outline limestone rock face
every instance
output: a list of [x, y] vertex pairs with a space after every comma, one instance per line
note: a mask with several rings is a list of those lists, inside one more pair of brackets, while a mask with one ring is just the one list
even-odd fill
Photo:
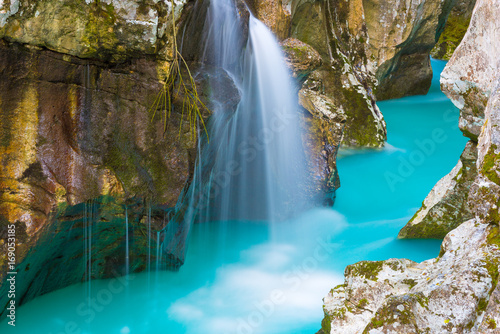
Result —
[[478, 174], [471, 188], [469, 196], [469, 204], [477, 217], [486, 221], [493, 221], [498, 223], [500, 220], [500, 216], [499, 212], [500, 208], [500, 145], [500, 132], [498, 128], [500, 125], [500, 75], [498, 75], [496, 86], [488, 102], [485, 112], [486, 120], [479, 138], [478, 149]]
[[[45, 224], [33, 242], [32, 246], [23, 262], [17, 268], [19, 275], [16, 284], [16, 299], [17, 305], [23, 304], [38, 296], [64, 287], [93, 279], [112, 278], [123, 280], [130, 279], [119, 277], [128, 273], [133, 274], [150, 268], [154, 270], [157, 262], [160, 268], [176, 269], [181, 263], [180, 259], [172, 254], [166, 254], [160, 258], [156, 258], [157, 250], [157, 240], [163, 241], [164, 235], [156, 232], [169, 225], [168, 219], [170, 211], [158, 206], [146, 204], [142, 201], [134, 200], [120, 201], [110, 196], [103, 196], [72, 206], [60, 205], [57, 211], [52, 213], [50, 224]], [[8, 284], [0, 285], [0, 303], [2, 307], [0, 314], [3, 317], [8, 301]], [[127, 233], [129, 237], [128, 246], [129, 257], [127, 260]], [[148, 239], [150, 225], [153, 232]]]
[[247, 2], [258, 19], [269, 27], [279, 40], [283, 40], [289, 37], [291, 21], [291, 7], [290, 0], [250, 0]]
[[[76, 206], [103, 196], [112, 196], [120, 206], [130, 197], [173, 208], [193, 172], [197, 137], [192, 125], [182, 114], [182, 93], [173, 102], [174, 110], [167, 120], [164, 104], [154, 104], [163, 88], [162, 82], [169, 65], [172, 37], [172, 26], [161, 27], [162, 21], [172, 17], [168, 2], [100, 1], [95, 2], [47, 1], [32, 2], [11, 1], [2, 3], [0, 26], [0, 154], [2, 160], [0, 174], [0, 282], [7, 271], [6, 250], [7, 226], [14, 223], [17, 232], [16, 259], [18, 265], [27, 265], [29, 249], [46, 255], [51, 242], [40, 242], [42, 236], [50, 231], [68, 230], [80, 239], [83, 235], [55, 219], [54, 213], [62, 206]], [[194, 79], [201, 100], [210, 110], [211, 106], [209, 85], [214, 82], [223, 88], [220, 92], [228, 110], [234, 110], [239, 101], [239, 93], [232, 79], [222, 70], [208, 66], [202, 69], [192, 63]], [[77, 271], [49, 286], [39, 287], [27, 294], [31, 297], [80, 280]], [[105, 241], [116, 245], [106, 250], [110, 259], [123, 250], [119, 244], [123, 235], [118, 234]], [[183, 241], [179, 239], [173, 257], [182, 262]], [[36, 258], [57, 268], [57, 250], [52, 257]], [[90, 25], [95, 15], [99, 16], [96, 25], [81, 30], [80, 22]], [[96, 271], [92, 278], [107, 277], [104, 271]], [[59, 252], [67, 246], [61, 238]], [[110, 25], [103, 23], [100, 19], [112, 19]], [[204, 110], [203, 117], [209, 117], [209, 110]], [[111, 225], [110, 230], [115, 230], [119, 224]], [[148, 17], [153, 19], [154, 25], [149, 24]], [[103, 35], [102, 29], [113, 36]]]
[[463, 39], [469, 25], [476, 0], [457, 0], [449, 15], [443, 30], [436, 45], [431, 52], [432, 57], [436, 59], [449, 60], [455, 50]]
[[346, 278], [345, 283], [333, 289], [324, 299], [325, 318], [322, 329], [326, 333], [477, 333], [483, 322], [490, 324], [482, 315], [488, 314], [488, 318], [498, 322], [497, 300], [494, 294], [497, 288], [500, 262], [500, 235], [498, 226], [491, 224], [485, 224], [473, 219], [464, 223], [447, 235], [443, 242], [441, 254], [438, 258], [417, 263], [404, 259], [393, 259], [377, 262], [364, 261], [347, 267], [345, 273]]
[[363, 21], [363, 9], [362, 0], [345, 2], [341, 1], [299, 1], [292, 3], [292, 21], [291, 36], [310, 45], [319, 52], [322, 58], [322, 66], [311, 74], [302, 88], [317, 92], [318, 95], [327, 96], [334, 104], [335, 109], [346, 115], [343, 143], [350, 146], [359, 146], [378, 147], [383, 146], [386, 138], [385, 122], [376, 104], [372, 89], [376, 80], [366, 67], [367, 62], [365, 46], [363, 42], [367, 40], [366, 27]]
[[[0, 153], [2, 160], [0, 171], [0, 227], [3, 231], [9, 223], [15, 223], [19, 236], [17, 243], [17, 260], [20, 264], [44, 226], [51, 223], [51, 211], [59, 204], [75, 205], [105, 194], [121, 197], [153, 198], [157, 202], [173, 207], [185, 183], [189, 178], [195, 141], [191, 136], [189, 122], [181, 121], [181, 114], [172, 113], [166, 132], [161, 117], [163, 111], [159, 111], [152, 121], [152, 113], [148, 112], [162, 86], [158, 80], [156, 62], [143, 59], [110, 69], [97, 62], [91, 62], [49, 51], [2, 43], [0, 47], [0, 96], [1, 128]], [[6, 254], [3, 250], [0, 266], [5, 274]], [[7, 247], [2, 234], [0, 249]]]
[[498, 49], [491, 49], [490, 38], [495, 44], [500, 36], [498, 23], [489, 21], [483, 21], [484, 15], [495, 16], [488, 11], [493, 10], [500, 14], [499, 7], [485, 1], [478, 1], [470, 27], [462, 43], [442, 73], [441, 81], [442, 89], [460, 110], [459, 126], [464, 134], [471, 139], [463, 153], [458, 166], [438, 183], [424, 201], [424, 205], [401, 231], [398, 237], [405, 238], [440, 238], [467, 219], [472, 218], [469, 197], [470, 192], [477, 194], [477, 182], [473, 182], [478, 174], [476, 166], [477, 148], [478, 137], [484, 122], [484, 111], [493, 88], [495, 78], [498, 72], [499, 64], [498, 58], [493, 55]]
[[323, 195], [323, 201], [325, 205], [332, 206], [335, 198], [335, 190], [340, 187], [340, 182], [336, 164], [337, 153], [342, 141], [346, 120], [346, 116], [342, 109], [336, 108], [336, 103], [327, 96], [315, 89], [309, 89], [309, 83], [304, 84], [314, 70], [321, 66], [322, 59], [319, 53], [309, 45], [295, 38], [288, 38], [280, 43], [284, 53], [286, 63], [298, 88], [298, 101], [303, 110], [302, 118], [303, 132], [303, 138], [310, 174], [313, 180], [311, 189], [307, 190], [314, 196]]
[[379, 82], [376, 92], [377, 99], [382, 100], [410, 95], [426, 94], [430, 87], [432, 76], [429, 55], [439, 36], [454, 3], [454, 0], [435, 1], [423, 0], [400, 1], [392, 0], [363, 0], [368, 39], [368, 58]]
[[321, 57], [317, 51], [309, 45], [295, 38], [288, 38], [280, 43], [280, 44], [285, 55], [285, 61], [288, 67], [292, 71], [292, 75], [296, 80], [298, 85], [301, 86], [310, 73], [316, 69], [321, 65]]
[[[500, 142], [500, 77], [496, 71], [473, 73], [466, 71], [477, 66], [479, 59], [485, 60], [486, 52], [481, 46], [482, 40], [498, 40], [500, 31], [496, 26], [496, 18], [500, 12], [500, 4], [493, 0], [478, 0], [469, 30], [484, 32], [481, 36], [467, 33], [459, 49], [474, 42], [468, 39], [473, 38], [478, 43], [477, 54], [471, 52], [462, 56], [467, 59], [456, 58], [457, 51], [450, 61], [447, 73], [458, 74], [461, 66], [467, 66], [462, 69], [463, 77], [457, 77], [455, 85], [445, 77], [446, 87], [459, 90], [467, 78], [475, 78], [475, 86], [490, 97], [484, 110], [485, 120], [478, 138], [477, 147], [476, 175], [468, 190], [457, 182], [460, 168], [472, 162], [474, 155], [466, 159], [466, 152], [474, 148], [474, 143], [469, 143], [457, 167], [435, 187], [424, 203], [435, 204], [422, 219], [425, 206], [417, 216], [422, 225], [437, 222], [439, 214], [450, 216], [457, 208], [443, 210], [453, 196], [459, 196], [458, 205], [462, 205], [465, 198], [469, 209], [474, 218], [465, 222], [456, 221], [457, 228], [450, 231], [445, 237], [439, 257], [417, 264], [404, 260], [397, 260], [402, 264], [398, 270], [392, 268], [394, 260], [385, 261], [369, 268], [368, 274], [359, 268], [367, 267], [365, 261], [350, 267], [358, 270], [346, 270], [346, 285], [333, 290], [325, 299], [325, 319], [322, 324], [325, 332], [354, 333], [496, 333], [499, 319], [498, 306], [498, 285], [500, 258], [499, 210], [500, 206], [500, 163], [498, 146]], [[461, 96], [457, 93], [454, 97], [456, 102], [472, 108], [476, 100], [460, 100]], [[482, 64], [485, 68], [497, 64], [497, 57], [492, 64]], [[488, 14], [489, 20], [478, 20], [477, 14], [483, 18]], [[416, 229], [418, 224], [410, 225], [406, 230]], [[442, 226], [447, 226], [447, 221], [438, 220]], [[432, 211], [436, 206], [440, 209], [433, 215]], [[467, 219], [464, 215], [455, 219]], [[423, 226], [424, 234], [428, 226]], [[496, 57], [488, 55], [490, 60]], [[473, 172], [467, 178], [473, 177]], [[456, 193], [461, 188], [461, 194]]]
[[[129, 58], [136, 58], [146, 54], [157, 54], [168, 39], [168, 22], [171, 3], [167, 1], [157, 1], [149, 0], [143, 1], [127, 0], [83, 1], [71, 0], [67, 1], [49, 0], [34, 1], [22, 0], [2, 1], [0, 7], [0, 37], [12, 42], [35, 45], [82, 58], [90, 58], [114, 62], [121, 62]], [[183, 1], [176, 1], [176, 5], [183, 5]]]
[[309, 154], [309, 169], [314, 180], [313, 184], [315, 188], [312, 193], [321, 193], [326, 195], [324, 201], [326, 205], [333, 205], [335, 197], [335, 190], [340, 187], [340, 183], [336, 161], [338, 151], [342, 139], [346, 118], [342, 111], [335, 108], [334, 103], [326, 96], [318, 94], [318, 92], [302, 88], [299, 92], [299, 104], [307, 111], [303, 117], [305, 125], [304, 140], [306, 150]]
[[462, 42], [454, 53], [441, 75], [441, 86], [443, 91], [461, 111], [459, 126], [466, 136], [476, 141], [484, 121], [484, 112], [488, 99], [495, 84], [496, 76], [500, 67], [498, 52], [500, 48], [500, 23], [497, 18], [500, 13], [500, 7], [496, 1], [477, 1], [469, 28]]
[[462, 154], [458, 163], [454, 169], [437, 183], [424, 201], [422, 208], [417, 212], [403, 229], [399, 233], [398, 238], [436, 238], [440, 239], [444, 238], [447, 233], [455, 228], [461, 223], [474, 217], [468, 205], [468, 197], [470, 188], [477, 175], [476, 160], [477, 162], [477, 149], [476, 144], [470, 141]]

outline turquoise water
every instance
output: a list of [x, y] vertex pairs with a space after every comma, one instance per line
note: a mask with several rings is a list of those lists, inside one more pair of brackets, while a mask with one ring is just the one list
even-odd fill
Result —
[[[132, 275], [128, 278], [92, 281], [91, 303], [87, 302], [85, 284], [75, 285], [40, 297], [17, 309], [17, 327], [8, 327], [5, 321], [0, 324], [0, 333], [121, 333], [184, 333], [205, 334], [262, 333], [270, 334], [291, 333], [314, 333], [319, 329], [322, 317], [322, 298], [334, 286], [343, 282], [343, 271], [346, 265], [362, 260], [382, 260], [394, 257], [405, 257], [419, 262], [438, 255], [440, 240], [398, 240], [395, 236], [417, 209], [434, 184], [455, 165], [466, 141], [457, 128], [458, 111], [439, 90], [439, 85], [436, 79], [428, 96], [413, 97], [379, 103], [388, 125], [388, 146], [382, 150], [342, 151], [338, 163], [342, 186], [338, 191], [334, 209], [313, 209], [295, 220], [271, 225], [252, 222], [205, 223], [194, 226], [186, 261], [179, 271]], [[434, 71], [439, 74], [445, 62], [432, 61]]]

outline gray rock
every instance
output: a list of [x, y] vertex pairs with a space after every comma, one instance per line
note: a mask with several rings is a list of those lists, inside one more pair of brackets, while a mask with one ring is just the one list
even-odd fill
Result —
[[[478, 0], [469, 29], [462, 43], [453, 56], [442, 78], [450, 95], [458, 105], [473, 107], [476, 101], [463, 99], [464, 88], [469, 84], [490, 98], [484, 111], [485, 121], [478, 138], [477, 149], [477, 173], [468, 193], [465, 186], [462, 194], [457, 194], [458, 167], [437, 184], [425, 202], [433, 205], [429, 212], [438, 205], [442, 206], [451, 194], [459, 195], [462, 206], [464, 197], [474, 218], [465, 222], [457, 221], [458, 227], [449, 232], [444, 239], [439, 257], [418, 264], [407, 260], [389, 260], [376, 263], [362, 262], [347, 267], [345, 284], [332, 290], [325, 298], [323, 330], [328, 333], [497, 333], [498, 309], [498, 284], [500, 260], [499, 202], [500, 196], [500, 164], [498, 147], [500, 140], [500, 79], [494, 69], [498, 64], [498, 48], [492, 50], [486, 41], [500, 41], [497, 17], [500, 17], [500, 3], [493, 0]], [[467, 72], [473, 68], [479, 68], [477, 73]], [[477, 43], [477, 54], [472, 47], [473, 43]], [[468, 147], [473, 149], [473, 144], [469, 142]], [[432, 218], [424, 215], [423, 220]], [[456, 84], [451, 81], [455, 75]], [[492, 63], [479, 63], [488, 60]]]
[[398, 238], [435, 238], [440, 239], [444, 238], [446, 234], [455, 228], [464, 221], [468, 220], [474, 217], [468, 205], [468, 197], [470, 188], [477, 175], [476, 160], [477, 162], [477, 147], [475, 143], [469, 141], [457, 164], [453, 170], [436, 184], [424, 201], [422, 206], [407, 224], [399, 233]]
[[492, 294], [498, 283], [498, 267], [500, 263], [500, 237], [498, 226], [490, 224], [484, 224], [473, 219], [464, 223], [447, 235], [443, 242], [441, 254], [438, 258], [417, 263], [404, 259], [392, 259], [385, 261], [373, 262], [365, 261], [346, 267], [344, 284], [335, 288], [324, 298], [325, 321], [322, 329], [327, 333], [454, 333], [476, 333], [490, 302], [493, 310], [497, 302]]

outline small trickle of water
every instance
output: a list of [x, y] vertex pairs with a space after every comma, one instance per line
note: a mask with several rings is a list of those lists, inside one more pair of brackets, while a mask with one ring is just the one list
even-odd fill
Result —
[[130, 265], [129, 250], [129, 230], [128, 213], [128, 209], [126, 205], [125, 208], [125, 235], [126, 239], [125, 256], [125, 272], [128, 277], [129, 274]]

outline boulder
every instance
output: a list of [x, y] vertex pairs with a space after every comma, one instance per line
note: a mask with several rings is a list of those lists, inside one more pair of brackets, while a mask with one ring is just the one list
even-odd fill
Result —
[[[492, 54], [484, 54], [489, 46], [483, 40], [498, 40], [497, 18], [500, 13], [500, 4], [493, 0], [478, 0], [469, 29], [462, 43], [454, 54], [443, 77], [446, 87], [453, 90], [451, 95], [455, 102], [472, 108], [477, 100], [461, 100], [465, 84], [474, 82], [478, 92], [489, 95], [488, 103], [484, 109], [485, 121], [477, 141], [477, 172], [469, 189], [462, 186], [461, 194], [457, 194], [459, 170], [456, 166], [454, 171], [437, 185], [426, 201], [433, 204], [435, 196], [442, 200], [432, 207], [429, 212], [438, 205], [443, 208], [452, 195], [461, 197], [457, 205], [463, 205], [463, 199], [467, 197], [467, 205], [474, 218], [464, 222], [456, 221], [457, 227], [449, 232], [444, 239], [439, 257], [418, 264], [408, 260], [391, 260], [374, 263], [363, 261], [347, 268], [345, 284], [332, 290], [325, 299], [323, 329], [327, 333], [455, 333], [496, 333], [499, 319], [498, 306], [498, 284], [500, 260], [500, 173], [499, 149], [500, 136], [500, 76], [490, 68], [499, 65]], [[458, 74], [461, 66], [466, 66], [455, 84], [450, 81], [453, 75]], [[466, 47], [477, 41], [476, 54], [470, 48], [458, 52], [462, 47]], [[465, 165], [465, 152], [475, 146], [470, 141], [461, 159], [461, 163]], [[482, 69], [479, 73], [466, 72], [474, 68]], [[422, 221], [433, 222], [429, 213]], [[445, 226], [453, 227], [445, 220], [438, 222]], [[478, 61], [493, 60], [480, 66]], [[427, 227], [425, 223], [420, 223], [424, 232]], [[481, 37], [474, 32], [482, 31]], [[454, 211], [446, 211], [446, 216]], [[460, 55], [466, 59], [455, 58]]]

